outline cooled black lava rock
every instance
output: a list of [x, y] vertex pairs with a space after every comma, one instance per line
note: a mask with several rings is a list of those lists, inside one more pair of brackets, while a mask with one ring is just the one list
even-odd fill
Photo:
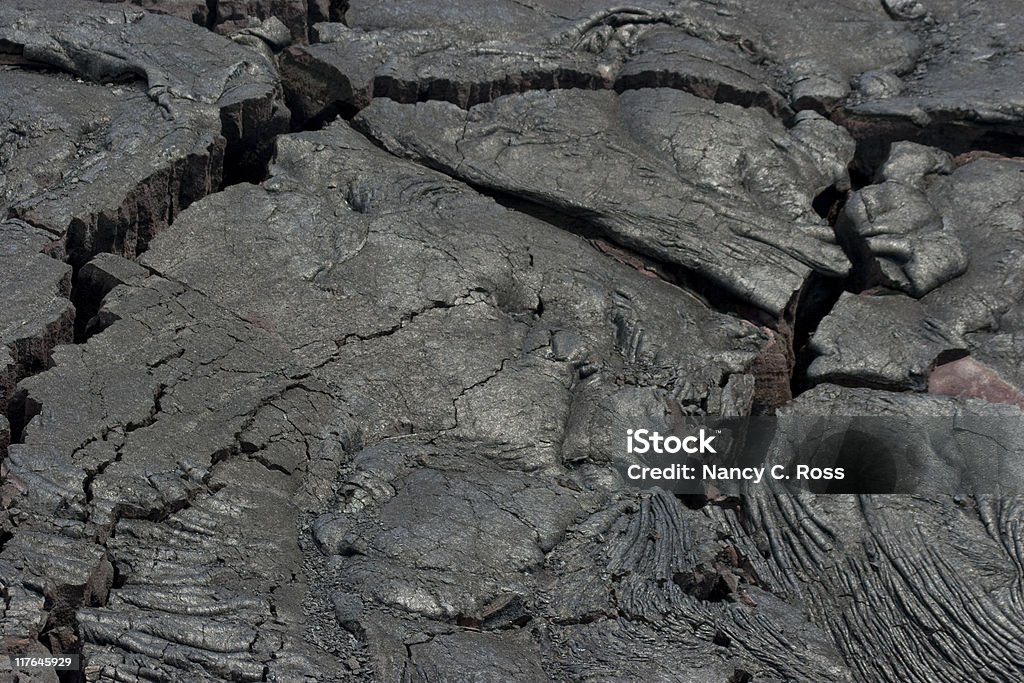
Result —
[[1021, 388], [1018, 323], [1024, 283], [1021, 278], [1024, 250], [1024, 163], [1017, 160], [976, 158], [953, 170], [949, 158], [938, 150], [905, 143], [897, 145], [882, 170], [884, 181], [853, 194], [839, 226], [840, 235], [853, 243], [860, 256], [862, 282], [875, 285], [894, 285], [914, 296], [844, 296], [815, 332], [810, 347], [819, 357], [810, 365], [809, 376], [814, 381], [860, 382], [872, 386], [925, 390], [933, 366], [970, 354], [992, 367], [995, 375]]
[[[193, 2], [71, 3], [13, 0], [0, 7], [0, 154], [0, 405], [0, 555], [0, 651], [81, 653], [87, 681], [831, 681], [1015, 680], [1022, 659], [1022, 392], [1021, 162], [954, 148], [1013, 132], [1013, 95], [945, 90], [944, 68], [989, 83], [1015, 56], [957, 53], [981, 31], [995, 30], [1008, 5], [850, 0], [840, 7], [804, 1], [661, 1], [629, 8], [591, 2]], [[776, 412], [767, 461], [848, 467], [849, 480], [748, 485], [685, 496], [625, 485], [628, 428], [679, 434], [695, 420]], [[894, 125], [901, 96], [933, 113], [918, 132]], [[900, 140], [947, 130], [967, 126], [945, 151]], [[963, 116], [967, 95], [1006, 119]], [[934, 38], [965, 13], [948, 51]], [[284, 92], [296, 109], [288, 135]]]
[[1017, 4], [1011, 0], [996, 0], [984, 3], [966, 3], [955, 0], [937, 0], [933, 2], [888, 3], [913, 7], [914, 28], [925, 48], [920, 63], [890, 87], [880, 91], [862, 87], [846, 106], [846, 116], [851, 129], [871, 147], [872, 156], [880, 156], [891, 139], [910, 139], [959, 153], [975, 148], [994, 149], [1019, 156], [1024, 150], [1019, 138], [1024, 126], [1021, 109], [1024, 86], [1020, 48], [1024, 23]]
[[[849, 265], [827, 226], [811, 210], [812, 199], [828, 186], [848, 183], [845, 167], [853, 155], [852, 143], [843, 131], [811, 112], [801, 116], [790, 131], [761, 110], [714, 104], [675, 90], [657, 89], [614, 93], [571, 90], [509, 96], [464, 111], [451, 104], [430, 102], [410, 106], [377, 99], [356, 118], [362, 128], [394, 153], [421, 160], [469, 182], [549, 206], [619, 244], [697, 275], [715, 289], [779, 317], [813, 271], [840, 277]], [[778, 179], [764, 184], [753, 180], [764, 177]]]

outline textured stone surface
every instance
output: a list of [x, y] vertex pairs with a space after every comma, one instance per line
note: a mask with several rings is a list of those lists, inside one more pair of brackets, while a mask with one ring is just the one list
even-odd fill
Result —
[[1017, 5], [1011, 0], [997, 0], [982, 4], [940, 0], [926, 3], [901, 3], [917, 7], [913, 13], [925, 13], [910, 24], [926, 49], [920, 64], [904, 76], [899, 84], [881, 95], [862, 91], [847, 107], [851, 126], [868, 140], [884, 144], [884, 139], [896, 136], [942, 147], [957, 154], [973, 148], [997, 149], [1020, 155], [1021, 108], [1024, 86], [1021, 76], [1020, 42], [1024, 23]]
[[967, 353], [967, 342], [949, 329], [940, 320], [929, 318], [918, 301], [903, 296], [859, 296], [844, 294], [825, 320], [818, 327], [809, 346], [817, 356], [808, 368], [808, 378], [812, 381], [850, 382], [892, 389], [925, 389], [932, 369], [937, 364]]
[[[842, 185], [853, 147], [844, 132], [814, 114], [803, 115], [789, 132], [761, 110], [736, 110], [730, 105], [716, 105], [675, 90], [659, 89], [616, 94], [573, 90], [510, 96], [464, 111], [445, 103], [401, 105], [382, 98], [360, 113], [357, 122], [390, 151], [428, 163], [469, 182], [532, 200], [572, 217], [583, 218], [600, 236], [707, 280], [710, 287], [779, 316], [813, 271], [841, 277], [849, 268], [828, 227], [809, 209], [814, 196], [834, 183]], [[750, 191], [750, 179], [782, 165], [795, 170], [782, 185]], [[730, 143], [753, 134], [758, 142], [739, 148]], [[696, 138], [707, 142], [693, 146], [682, 143]], [[721, 118], [735, 114], [722, 126]]]
[[[1024, 488], [1024, 292], [1021, 275], [1024, 187], [1014, 86], [1013, 8], [1009, 3], [764, 0], [669, 1], [619, 8], [587, 0], [330, 2], [323, 0], [101, 3], [0, 2], [0, 435], [0, 653], [80, 653], [86, 681], [794, 681], [846, 683], [1016, 680], [1023, 660], [1021, 495]], [[695, 496], [629, 486], [620, 472], [643, 458], [625, 448], [628, 428], [681, 435], [706, 418], [728, 418], [726, 440], [765, 438], [768, 464], [842, 465], [850, 478], [806, 484], [714, 482]], [[15, 680], [57, 681], [53, 672], [33, 672]]]
[[[894, 286], [910, 295], [843, 297], [818, 328], [809, 346], [819, 357], [810, 364], [809, 373], [813, 381], [863, 382], [868, 385], [925, 390], [931, 368], [970, 353], [993, 378], [1021, 387], [1019, 325], [1021, 297], [1024, 293], [1020, 276], [1024, 252], [1024, 163], [1016, 160], [977, 158], [951, 171], [949, 159], [939, 150], [903, 143], [897, 146], [880, 172], [883, 181], [853, 194], [837, 229], [856, 245], [850, 249], [859, 253], [861, 285]], [[941, 393], [975, 395], [976, 389], [960, 391], [947, 386]]]

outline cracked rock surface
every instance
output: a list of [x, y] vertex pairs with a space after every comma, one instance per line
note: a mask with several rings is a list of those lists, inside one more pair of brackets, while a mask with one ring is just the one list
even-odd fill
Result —
[[[0, 655], [80, 654], [81, 672], [3, 671], [15, 681], [765, 681], [835, 682], [1018, 681], [1024, 658], [1024, 411], [1024, 163], [1018, 157], [1013, 3], [764, 0], [662, 1], [622, 8], [587, 0], [417, 2], [12, 0], [0, 6]], [[853, 434], [878, 419], [898, 446], [852, 437], [836, 451], [851, 478], [796, 491], [777, 483], [708, 486], [700, 496], [626, 485], [628, 428], [683, 435], [694, 419], [776, 415], [788, 420], [772, 437], [769, 464], [782, 462], [829, 419]]]
[[[790, 131], [759, 109], [732, 112], [733, 105], [717, 105], [669, 88], [612, 93], [571, 90], [510, 96], [464, 111], [448, 103], [401, 104], [378, 98], [356, 120], [389, 151], [423, 161], [465, 181], [525, 198], [586, 222], [601, 236], [708, 281], [710, 287], [779, 316], [813, 271], [835, 278], [845, 274], [849, 266], [830, 229], [808, 208], [815, 195], [829, 186], [846, 183], [845, 168], [854, 148], [844, 132], [812, 113], [801, 117]], [[772, 166], [789, 170], [787, 181], [748, 190], [755, 178], [773, 175]], [[732, 146], [743, 138], [743, 148]]]

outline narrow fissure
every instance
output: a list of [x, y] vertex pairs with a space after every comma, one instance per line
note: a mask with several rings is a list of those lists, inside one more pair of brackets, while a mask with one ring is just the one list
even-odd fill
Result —
[[75, 309], [73, 344], [83, 344], [89, 339], [88, 329], [90, 321], [95, 317], [99, 310], [103, 296], [108, 292], [99, 293], [91, 287], [83, 285], [81, 281], [81, 274], [82, 266], [77, 266], [73, 271], [70, 299]]
[[[350, 84], [349, 90], [357, 94], [343, 98], [328, 98], [314, 111], [303, 114], [311, 108], [304, 102], [304, 94], [297, 85], [306, 79], [294, 74], [283, 79], [286, 100], [292, 113], [292, 130], [306, 130], [322, 128], [325, 122], [339, 117], [349, 120], [376, 98], [384, 98], [403, 104], [414, 104], [432, 101], [447, 102], [465, 110], [491, 102], [501, 97], [532, 92], [551, 92], [564, 90], [611, 91], [620, 94], [628, 91], [652, 88], [674, 89], [721, 104], [731, 104], [746, 108], [758, 107], [777, 117], [785, 112], [773, 98], [726, 87], [707, 88], [688, 78], [669, 79], [654, 73], [636, 74], [609, 82], [593, 74], [566, 69], [525, 75], [516, 81], [506, 78], [469, 84], [442, 78], [414, 81], [403, 81], [387, 76], [378, 76], [368, 85]], [[365, 96], [357, 93], [365, 90]]]
[[[833, 309], [845, 291], [851, 291], [852, 279], [857, 269], [855, 257], [837, 236], [837, 241], [852, 264], [850, 275], [845, 278], [828, 277], [819, 273], [813, 273], [801, 291], [794, 310], [791, 332], [791, 343], [793, 363], [790, 385], [791, 396], [795, 397], [810, 388], [807, 378], [807, 370], [814, 358], [810, 345], [811, 338], [821, 322]], [[843, 192], [833, 185], [818, 194], [812, 203], [815, 212], [826, 221], [835, 233], [837, 223], [852, 190]]]
[[24, 444], [24, 431], [30, 420], [41, 412], [41, 406], [30, 398], [25, 390], [20, 389], [15, 391], [7, 405], [7, 417], [10, 427], [10, 445]]
[[1024, 157], [1024, 126], [937, 120], [922, 127], [906, 121], [881, 120], [858, 117], [839, 110], [830, 117], [833, 122], [847, 130], [857, 142], [857, 153], [852, 169], [860, 179], [871, 178], [888, 156], [892, 143], [908, 141], [941, 149], [955, 156], [973, 152], [988, 152], [1007, 157]]
[[834, 308], [843, 292], [848, 291], [848, 281], [844, 279], [827, 277], [814, 272], [808, 281], [798, 302], [794, 320], [792, 343], [794, 357], [791, 381], [791, 392], [794, 397], [812, 387], [807, 379], [807, 371], [815, 356], [810, 347], [811, 338], [821, 322]]
[[206, 0], [207, 13], [205, 27], [209, 30], [213, 31], [216, 25], [218, 13], [218, 0]]
[[530, 216], [546, 223], [557, 229], [577, 235], [586, 239], [597, 249], [611, 258], [651, 276], [663, 280], [680, 288], [697, 297], [716, 310], [748, 321], [760, 326], [775, 327], [776, 321], [773, 316], [723, 291], [721, 287], [704, 276], [677, 264], [671, 264], [641, 253], [632, 248], [617, 241], [583, 215], [574, 216], [549, 205], [538, 203], [524, 197], [460, 180], [477, 192], [492, 199], [501, 206]]

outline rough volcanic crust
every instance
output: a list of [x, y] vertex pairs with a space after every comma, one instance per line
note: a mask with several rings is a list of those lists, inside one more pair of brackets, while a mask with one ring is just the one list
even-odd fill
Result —
[[[0, 2], [0, 208], [0, 655], [80, 653], [82, 674], [12, 673], [14, 681], [804, 681], [844, 683], [1017, 680], [1024, 656], [1022, 484], [1024, 180], [1016, 68], [1019, 16], [1009, 1], [670, 1], [618, 8], [587, 0], [105, 2]], [[857, 429], [881, 418], [893, 444], [851, 438], [836, 455], [852, 478], [793, 493], [776, 484], [709, 487], [691, 496], [628, 486], [620, 472], [640, 459], [624, 447], [628, 428], [682, 435], [694, 419], [781, 415], [767, 458], [777, 464], [829, 423]], [[912, 496], [863, 494], [912, 489]]]

